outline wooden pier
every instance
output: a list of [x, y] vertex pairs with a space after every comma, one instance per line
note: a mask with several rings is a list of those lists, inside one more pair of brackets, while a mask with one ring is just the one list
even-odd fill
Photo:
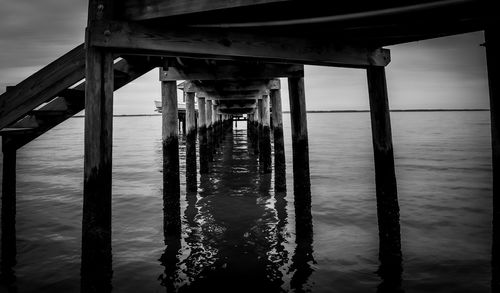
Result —
[[[196, 191], [197, 150], [199, 154], [199, 171], [203, 174], [210, 172], [210, 162], [225, 131], [231, 131], [232, 121], [247, 120], [249, 137], [259, 158], [260, 172], [265, 173], [275, 172], [275, 191], [286, 191], [286, 177], [280, 85], [279, 78], [288, 79], [292, 131], [294, 195], [296, 214], [297, 236], [304, 240], [297, 244], [305, 251], [311, 250], [312, 237], [311, 192], [310, 182], [304, 65], [315, 65], [354, 68], [367, 71], [375, 169], [378, 222], [379, 227], [381, 271], [400, 274], [387, 287], [400, 287], [402, 257], [399, 222], [399, 213], [387, 86], [384, 67], [390, 63], [390, 52], [385, 46], [475, 31], [485, 30], [491, 105], [493, 165], [493, 236], [492, 287], [498, 291], [500, 275], [500, 138], [499, 43], [498, 18], [493, 14], [492, 1], [462, 0], [385, 1], [375, 4], [363, 4], [355, 1], [332, 4], [328, 1], [315, 3], [287, 0], [196, 1], [166, 0], [137, 1], [89, 0], [88, 23], [85, 42], [1, 95], [0, 100], [0, 132], [3, 137], [4, 163], [2, 201], [2, 272], [8, 271], [15, 253], [16, 151], [20, 148], [85, 108], [85, 141], [81, 270], [81, 292], [105, 292], [111, 290], [111, 200], [113, 92], [154, 68], [159, 68], [159, 79], [162, 85], [164, 228], [166, 242], [180, 236], [179, 125], [177, 103], [177, 81], [183, 80], [187, 106], [184, 125], [186, 137], [188, 191]], [[271, 137], [274, 142], [274, 167], [271, 155]], [[195, 98], [198, 104], [198, 116], [194, 107]], [[85, 83], [73, 86], [83, 79]]]

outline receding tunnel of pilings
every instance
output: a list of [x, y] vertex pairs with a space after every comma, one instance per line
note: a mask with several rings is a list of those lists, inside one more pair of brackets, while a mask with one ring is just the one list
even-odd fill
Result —
[[[228, 168], [242, 161], [254, 160], [254, 168], [250, 168], [251, 173], [235, 179], [223, 178], [218, 182], [228, 188], [235, 184], [239, 186], [255, 177], [268, 189], [274, 187], [278, 217], [286, 222], [286, 212], [282, 206], [286, 205], [287, 175], [283, 130], [281, 87], [279, 79], [269, 79], [213, 81], [188, 80], [178, 85], [176, 81], [161, 78], [162, 90], [163, 207], [163, 229], [166, 248], [160, 259], [165, 269], [161, 282], [167, 288], [174, 289], [178, 264], [178, 252], [182, 245], [181, 200], [179, 162], [179, 135], [184, 135], [186, 155], [186, 189], [189, 205], [196, 201], [194, 194], [218, 190], [206, 178], [217, 173], [217, 168]], [[383, 281], [379, 287], [385, 290], [400, 290], [402, 279], [402, 259], [399, 222], [399, 209], [396, 189], [389, 114], [384, 69], [380, 67], [368, 69], [368, 76], [377, 186], [377, 208], [379, 220], [380, 268], [378, 272]], [[313, 239], [312, 199], [310, 178], [307, 121], [304, 80], [303, 76], [290, 76], [288, 82], [292, 138], [293, 180], [293, 204], [295, 212], [296, 248], [291, 260], [296, 271], [291, 281], [291, 286], [300, 292], [313, 271], [310, 265], [314, 262]], [[112, 266], [110, 213], [108, 209], [95, 208], [102, 198], [95, 202], [93, 197], [86, 197], [84, 207], [88, 214], [83, 221], [81, 287], [83, 292], [111, 291]], [[15, 149], [4, 167], [2, 218], [2, 276], [15, 280], [12, 268], [15, 264], [15, 229], [13, 225], [15, 212], [15, 178], [6, 178], [6, 174], [15, 174]], [[246, 134], [247, 152], [243, 155], [232, 145], [240, 143], [235, 139], [242, 134], [233, 132], [233, 124], [243, 120], [247, 125]], [[201, 272], [212, 280], [193, 282], [193, 289], [216, 284], [220, 275]], [[177, 89], [182, 90], [186, 101], [186, 109], [182, 114], [178, 108]], [[277, 281], [263, 276], [263, 286], [271, 290], [279, 288]], [[86, 182], [85, 193], [98, 187], [91, 176]], [[220, 250], [226, 257], [234, 256], [236, 252]], [[254, 264], [256, 269], [269, 266], [258, 262]], [[237, 271], [230, 274], [237, 283]], [[271, 187], [270, 175], [274, 175], [274, 186]], [[96, 179], [105, 180], [98, 174], [94, 174]], [[4, 147], [4, 153], [10, 150]], [[91, 215], [100, 215], [96, 219]], [[234, 159], [234, 155], [242, 158]], [[111, 207], [108, 201], [106, 207]]]

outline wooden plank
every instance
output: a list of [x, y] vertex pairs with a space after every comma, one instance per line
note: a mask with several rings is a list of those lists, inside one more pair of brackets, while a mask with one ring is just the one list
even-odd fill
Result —
[[245, 33], [229, 29], [179, 28], [161, 28], [133, 23], [117, 22], [98, 22], [91, 28], [92, 45], [104, 47], [121, 52], [143, 53], [204, 58], [240, 59], [318, 65], [357, 68], [364, 68], [368, 66], [386, 66], [390, 61], [390, 54], [388, 49], [375, 49], [352, 46], [336, 43], [333, 39], [324, 37], [313, 39], [306, 36], [300, 37], [287, 37], [279, 35], [272, 35]]
[[[39, 110], [54, 108], [52, 103], [61, 103], [57, 100], [63, 99], [69, 106], [69, 108], [65, 115], [39, 121], [33, 116], [26, 116], [9, 127], [28, 127], [34, 129], [21, 136], [17, 136], [8, 140], [8, 144], [17, 149], [25, 145], [59, 124], [81, 111], [85, 108], [85, 82], [72, 89], [67, 89], [62, 91], [57, 98], [51, 101]], [[114, 68], [128, 73], [129, 80], [114, 80], [114, 90], [119, 89], [139, 77], [146, 73], [155, 67], [155, 63], [149, 63], [145, 58], [135, 57], [121, 60], [114, 65]]]
[[203, 81], [214, 80], [254, 80], [259, 80], [268, 78], [287, 77], [300, 77], [304, 75], [304, 70], [303, 65], [290, 64], [246, 62], [230, 61], [220, 60], [208, 62], [204, 60], [200, 59], [185, 58], [182, 65], [178, 63], [160, 71], [160, 80], [164, 81], [169, 80], [199, 80]]
[[385, 71], [384, 67], [368, 67], [367, 73], [370, 106], [372, 133], [372, 138], [374, 153], [376, 187], [377, 209], [380, 248], [379, 258], [383, 264], [387, 263], [391, 264], [401, 263], [402, 256], [401, 251], [400, 226], [399, 221], [399, 207], [397, 195], [397, 188], [395, 172], [389, 107]]
[[127, 0], [125, 1], [118, 1], [116, 5], [122, 19], [133, 20], [145, 20], [180, 15], [194, 13], [207, 12], [231, 8], [252, 6], [291, 1], [289, 0], [234, 0], [230, 1], [224, 0], [171, 0], [167, 1], [161, 0]]
[[196, 80], [185, 83], [190, 83], [193, 90], [197, 90], [207, 92], [241, 92], [256, 91], [256, 93], [260, 93], [265, 91], [269, 89], [276, 85], [268, 79], [262, 80], [252, 80], [230, 81], [226, 80], [204, 81]]
[[43, 68], [0, 96], [0, 129], [14, 122], [19, 119], [31, 110], [53, 98], [61, 92], [77, 82], [83, 79], [85, 75], [85, 52], [83, 44], [82, 44]]

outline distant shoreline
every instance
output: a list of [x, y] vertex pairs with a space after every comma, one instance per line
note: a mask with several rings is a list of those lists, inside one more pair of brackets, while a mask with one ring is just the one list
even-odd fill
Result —
[[[389, 112], [463, 112], [484, 111], [491, 111], [488, 109], [394, 109]], [[306, 112], [309, 113], [364, 113], [369, 112], [369, 110], [311, 110]], [[142, 117], [157, 116], [161, 116], [161, 114], [120, 114], [118, 115], [113, 115], [113, 117]], [[85, 115], [76, 115], [71, 118], [83, 118]], [[283, 113], [290, 113], [290, 111], [283, 111]]]

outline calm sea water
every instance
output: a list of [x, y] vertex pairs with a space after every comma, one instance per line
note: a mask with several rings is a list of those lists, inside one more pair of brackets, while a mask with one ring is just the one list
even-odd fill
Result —
[[[373, 160], [369, 113], [308, 114], [314, 238], [306, 257], [295, 242], [291, 143], [289, 117], [284, 114], [288, 194], [274, 194], [272, 175], [258, 175], [257, 159], [248, 149], [245, 123], [239, 123], [232, 136], [227, 136], [209, 175], [199, 177], [199, 193], [186, 195], [184, 149], [181, 145], [181, 191], [183, 223], [183, 237], [179, 247], [166, 247], [163, 240], [162, 219], [162, 178], [161, 117], [120, 117], [114, 119], [113, 190], [113, 272], [112, 285], [115, 292], [164, 292], [176, 288], [186, 291], [221, 286], [229, 279], [245, 288], [282, 291], [343, 292], [375, 292], [382, 279], [378, 276], [378, 241]], [[403, 264], [402, 286], [405, 292], [490, 292], [491, 206], [491, 159], [488, 112], [416, 112], [412, 113], [392, 113], [393, 134], [401, 216]], [[16, 285], [19, 292], [71, 292], [79, 290], [83, 175], [83, 118], [69, 120], [18, 151]]]

